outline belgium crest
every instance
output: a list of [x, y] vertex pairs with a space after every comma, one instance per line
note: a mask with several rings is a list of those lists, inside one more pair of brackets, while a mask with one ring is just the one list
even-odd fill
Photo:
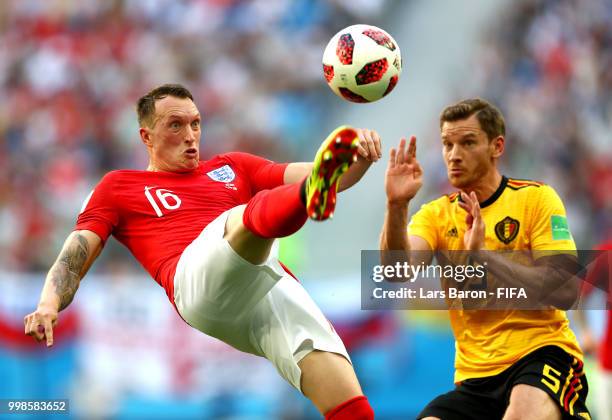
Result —
[[513, 240], [515, 239], [518, 233], [520, 225], [519, 221], [508, 216], [507, 216], [495, 225], [495, 232], [498, 239], [502, 242], [507, 245]]

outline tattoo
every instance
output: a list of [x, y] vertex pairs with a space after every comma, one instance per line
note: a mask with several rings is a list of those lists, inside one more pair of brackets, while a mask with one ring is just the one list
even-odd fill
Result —
[[71, 303], [78, 288], [82, 272], [89, 255], [89, 248], [88, 243], [85, 237], [77, 233], [68, 245], [61, 253], [56, 263], [51, 270], [51, 280], [55, 287], [55, 291], [60, 299], [60, 311], [67, 307]]

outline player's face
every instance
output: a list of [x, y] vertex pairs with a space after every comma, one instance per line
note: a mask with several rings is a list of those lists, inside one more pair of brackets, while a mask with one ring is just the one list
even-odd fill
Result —
[[151, 128], [144, 128], [147, 132], [149, 141], [148, 145], [151, 160], [156, 170], [179, 172], [189, 171], [198, 167], [199, 157], [199, 146], [201, 134], [201, 118], [198, 110], [193, 101], [187, 98], [180, 98], [168, 96], [155, 102], [155, 117]]
[[481, 127], [475, 114], [467, 119], [443, 123], [441, 134], [444, 158], [447, 168], [447, 172], [450, 183], [457, 188], [468, 188], [476, 185], [495, 169], [495, 158], [499, 156], [499, 138], [489, 141], [487, 134]]

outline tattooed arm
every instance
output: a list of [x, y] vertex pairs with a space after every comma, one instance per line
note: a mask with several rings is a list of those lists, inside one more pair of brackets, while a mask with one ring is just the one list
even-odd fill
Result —
[[24, 317], [25, 334], [31, 336], [39, 342], [46, 339], [47, 347], [53, 345], [53, 328], [57, 324], [58, 313], [71, 303], [82, 279], [94, 261], [101, 252], [103, 245], [99, 236], [90, 230], [73, 231], [67, 239], [57, 259], [51, 268], [47, 276], [36, 311]]

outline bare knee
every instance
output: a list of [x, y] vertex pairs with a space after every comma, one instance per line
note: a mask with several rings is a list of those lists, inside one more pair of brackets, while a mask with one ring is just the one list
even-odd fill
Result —
[[561, 420], [561, 411], [559, 407], [546, 392], [536, 387], [524, 384], [520, 384], [514, 386], [511, 392], [509, 404], [504, 415], [503, 420], [528, 420], [532, 419], [557, 420]]
[[302, 373], [301, 382], [302, 393], [310, 399], [319, 411], [324, 414], [341, 404], [352, 398], [363, 395], [362, 391], [352, 366], [348, 360], [339, 354], [319, 351], [315, 350], [303, 358], [298, 364]]
[[419, 420], [442, 420], [436, 417], [434, 417], [428, 416], [430, 417], [425, 417]]
[[228, 242], [233, 250], [244, 259], [253, 264], [260, 264], [266, 261], [270, 254], [274, 239], [261, 238], [246, 228], [243, 222], [243, 217], [245, 205], [241, 205], [231, 210], [228, 216], [225, 227], [224, 237]]

